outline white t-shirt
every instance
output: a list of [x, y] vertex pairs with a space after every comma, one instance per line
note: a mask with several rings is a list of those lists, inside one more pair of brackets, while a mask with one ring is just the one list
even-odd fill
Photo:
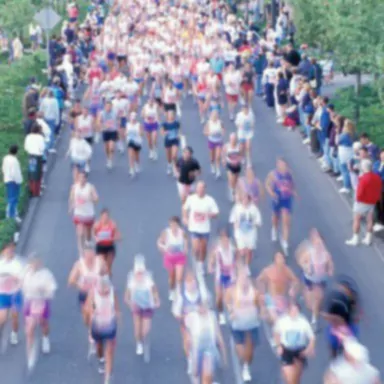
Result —
[[242, 234], [247, 234], [252, 231], [262, 224], [262, 219], [261, 214], [259, 210], [255, 204], [251, 204], [247, 206], [242, 205], [244, 204], [236, 203], [233, 208], [230, 215], [230, 223], [234, 224], [236, 229]]
[[239, 131], [243, 131], [248, 132], [253, 130], [254, 124], [255, 121], [253, 112], [250, 109], [249, 112], [245, 113], [242, 111], [239, 112], [236, 117], [235, 124]]
[[69, 152], [72, 161], [77, 162], [85, 162], [89, 160], [91, 158], [92, 154], [92, 148], [86, 140], [77, 138], [71, 138]]
[[236, 72], [227, 72], [224, 76], [224, 82], [226, 93], [229, 95], [238, 95], [240, 92], [240, 87], [242, 79], [241, 73], [238, 71], [234, 71]]
[[188, 196], [183, 208], [188, 211], [189, 211], [188, 228], [190, 232], [194, 232], [204, 234], [210, 233], [211, 227], [209, 215], [216, 215], [219, 213], [219, 209], [215, 200], [211, 196], [207, 195], [201, 198], [196, 194]]
[[4, 258], [0, 258], [0, 294], [12, 294], [17, 292], [20, 288], [20, 283], [24, 276], [25, 272], [25, 266], [19, 258], [15, 257], [10, 260]]
[[274, 329], [275, 333], [279, 334], [281, 343], [284, 348], [291, 350], [298, 350], [306, 347], [309, 341], [315, 337], [313, 330], [309, 322], [303, 315], [299, 314], [296, 318], [292, 318], [292, 317], [288, 315], [284, 315], [278, 319]]
[[27, 271], [23, 282], [23, 294], [26, 299], [52, 299], [57, 288], [57, 284], [55, 279], [52, 273], [48, 269], [44, 268], [35, 272]]

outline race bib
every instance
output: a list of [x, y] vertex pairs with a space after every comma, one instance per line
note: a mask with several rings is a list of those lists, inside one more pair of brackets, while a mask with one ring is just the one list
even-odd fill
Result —
[[193, 218], [195, 222], [200, 223], [202, 223], [207, 220], [207, 215], [204, 213], [198, 212], [194, 212]]

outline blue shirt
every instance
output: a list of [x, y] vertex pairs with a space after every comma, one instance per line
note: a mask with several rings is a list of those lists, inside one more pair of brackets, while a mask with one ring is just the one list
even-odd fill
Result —
[[327, 136], [328, 136], [330, 126], [331, 122], [330, 115], [327, 109], [327, 107], [323, 107], [322, 110], [320, 117], [320, 127], [323, 133]]
[[353, 139], [350, 134], [345, 133], [341, 133], [339, 137], [338, 144], [340, 146], [348, 147], [352, 147], [353, 145]]
[[384, 183], [384, 163], [383, 163], [379, 160], [378, 160], [374, 162], [373, 167], [373, 172], [377, 174], [381, 177], [381, 178]]
[[210, 61], [210, 65], [213, 71], [217, 74], [222, 73], [224, 69], [225, 64], [223, 59], [219, 58], [212, 58]]
[[53, 92], [54, 96], [58, 103], [60, 110], [64, 109], [64, 101], [65, 97], [64, 92], [61, 88], [56, 86], [52, 86], [51, 89]]
[[175, 121], [171, 122], [164, 122], [162, 125], [166, 135], [166, 138], [171, 140], [179, 138], [178, 137], [178, 132], [180, 128], [180, 124], [178, 121]]

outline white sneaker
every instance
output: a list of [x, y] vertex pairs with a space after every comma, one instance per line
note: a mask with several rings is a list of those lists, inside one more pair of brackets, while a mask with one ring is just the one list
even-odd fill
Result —
[[285, 256], [288, 256], [289, 248], [288, 242], [284, 240], [281, 240], [281, 245], [283, 252]]
[[104, 358], [100, 358], [102, 359], [99, 359], [98, 371], [100, 375], [101, 375], [105, 373], [105, 362]]
[[142, 343], [137, 343], [136, 348], [136, 354], [138, 355], [142, 355], [144, 351], [144, 348]]
[[188, 356], [187, 363], [187, 373], [188, 375], [192, 375], [192, 364], [193, 366], [192, 359], [189, 357]]
[[376, 223], [373, 227], [373, 231], [375, 232], [379, 232], [384, 230], [384, 225], [379, 223]]
[[276, 242], [278, 238], [277, 233], [277, 229], [274, 227], [272, 227], [271, 234], [271, 238], [272, 242]]
[[276, 122], [278, 123], [276, 124], [281, 124], [285, 121], [281, 118], [280, 118], [279, 119], [278, 118]]
[[136, 173], [140, 173], [141, 169], [140, 170], [140, 166], [137, 162], [135, 165], [135, 171]]
[[216, 173], [216, 169], [214, 164], [211, 164], [210, 169], [211, 167], [211, 173], [214, 174]]
[[342, 180], [343, 182], [343, 177], [342, 176], [338, 176], [336, 179], [336, 180], [341, 182]]
[[169, 164], [167, 166], [167, 175], [171, 175], [172, 171], [172, 166], [173, 165]]
[[350, 189], [343, 187], [339, 190], [339, 193], [344, 194], [348, 194], [350, 193]]
[[45, 355], [46, 354], [50, 353], [50, 342], [49, 337], [45, 336], [43, 336], [42, 341], [42, 351]]
[[204, 263], [202, 262], [197, 262], [196, 264], [196, 268], [197, 272], [199, 275], [203, 275], [205, 274]]
[[370, 233], [368, 232], [362, 241], [363, 244], [368, 246], [372, 245], [372, 242], [373, 238], [372, 233]]
[[27, 367], [29, 372], [31, 372], [34, 368], [36, 364], [37, 360], [37, 351], [36, 342], [34, 342], [29, 353], [27, 361]]
[[131, 178], [132, 176], [132, 179], [135, 175], [135, 170], [131, 168], [130, 167], [129, 174]]
[[310, 143], [310, 139], [308, 138], [305, 139], [301, 142], [304, 144], [309, 144]]
[[47, 151], [51, 154], [56, 154], [57, 152], [58, 151], [54, 148], [52, 148]]
[[175, 292], [174, 290], [170, 290], [169, 293], [168, 297], [170, 302], [174, 301], [175, 296]]
[[357, 246], [359, 243], [359, 236], [356, 234], [354, 234], [351, 239], [347, 240], [345, 243], [346, 245], [353, 246]]
[[221, 173], [220, 169], [217, 169], [216, 172], [216, 176], [215, 174], [216, 179], [219, 179], [221, 177]]
[[219, 314], [219, 324], [221, 325], [225, 325], [226, 323], [226, 321], [225, 314], [221, 312]]
[[201, 124], [204, 124], [205, 122], [205, 118], [203, 117], [202, 116], [200, 120]]
[[252, 380], [251, 374], [250, 371], [248, 363], [243, 365], [242, 375], [243, 381], [248, 382]]
[[16, 215], [15, 220], [17, 224], [21, 224], [22, 220], [18, 215], [17, 217]]
[[84, 171], [87, 173], [91, 172], [90, 171], [90, 167], [88, 163], [85, 165]]
[[153, 159], [155, 162], [158, 158], [157, 151], [155, 150], [153, 150]]
[[16, 332], [12, 331], [10, 335], [10, 344], [15, 346], [16, 345], [17, 345], [19, 340], [18, 339], [18, 334]]
[[94, 140], [96, 144], [100, 142], [100, 140], [101, 136], [99, 132], [96, 132], [94, 138]]
[[149, 152], [149, 159], [152, 160], [154, 159], [154, 153], [151, 149]]
[[113, 168], [112, 167], [112, 160], [108, 159], [106, 163], [106, 167], [109, 169]]

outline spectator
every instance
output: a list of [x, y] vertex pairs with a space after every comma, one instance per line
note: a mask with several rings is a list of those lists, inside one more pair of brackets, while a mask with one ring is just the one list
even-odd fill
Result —
[[350, 174], [351, 183], [353, 191], [356, 192], [358, 183], [358, 179], [361, 173], [361, 167], [360, 160], [361, 162], [360, 152], [362, 148], [362, 146], [360, 142], [357, 141], [353, 143], [353, 156], [348, 165], [349, 170]]
[[53, 93], [50, 89], [45, 97], [41, 101], [40, 110], [43, 114], [44, 119], [49, 126], [51, 131], [50, 140], [48, 148], [50, 153], [54, 153], [57, 151], [52, 147], [54, 146], [56, 129], [60, 122], [60, 111], [58, 101], [54, 98]]
[[291, 66], [296, 67], [300, 64], [301, 58], [299, 53], [294, 49], [293, 44], [291, 44], [291, 43], [287, 45], [285, 55], [284, 53], [284, 58]]
[[33, 51], [36, 51], [38, 48], [38, 37], [37, 24], [33, 23], [32, 22], [29, 26], [29, 36], [31, 43], [31, 47]]
[[296, 105], [298, 104], [298, 101], [296, 97], [299, 87], [301, 79], [301, 77], [298, 73], [297, 68], [293, 68], [291, 72], [292, 73], [292, 77], [289, 84], [290, 102], [291, 104]]
[[311, 96], [312, 94], [310, 84], [307, 82], [303, 84], [303, 93], [300, 97], [300, 108], [302, 112], [302, 117], [301, 123], [304, 128], [304, 134], [306, 138], [303, 143], [310, 143], [311, 127], [311, 123], [313, 115], [315, 111], [314, 100], [315, 98]]
[[316, 59], [312, 57], [311, 62], [311, 67], [309, 76], [310, 82], [312, 88], [315, 89], [317, 94], [320, 95], [321, 92], [322, 82], [323, 75], [321, 66], [318, 64]]
[[375, 205], [380, 201], [382, 192], [382, 181], [379, 175], [372, 171], [372, 161], [368, 159], [363, 159], [361, 162], [361, 175], [359, 177], [353, 210], [354, 214], [353, 225], [353, 234], [352, 238], [346, 241], [346, 244], [352, 246], [357, 246], [359, 243], [359, 237], [362, 217], [366, 217], [366, 234], [362, 242], [368, 246], [372, 244], [372, 238], [374, 219], [374, 213]]
[[36, 121], [36, 115], [37, 109], [33, 107], [28, 109], [27, 116], [23, 123], [24, 127], [24, 131], [25, 135], [29, 134], [32, 128]]
[[36, 197], [40, 196], [41, 190], [41, 183], [43, 172], [43, 158], [46, 146], [45, 139], [41, 131], [41, 127], [36, 123], [32, 128], [31, 132], [26, 136], [24, 144], [24, 148], [29, 156], [28, 163], [28, 180], [30, 193], [32, 197]]
[[274, 63], [269, 61], [268, 66], [264, 71], [263, 74], [262, 83], [265, 87], [265, 98], [267, 106], [271, 108], [274, 107], [274, 92], [276, 80], [276, 70], [274, 67]]
[[39, 98], [38, 85], [33, 83], [29, 83], [31, 84], [27, 87], [23, 97], [22, 107], [24, 119], [28, 118], [28, 111], [32, 108], [36, 110], [38, 109]]
[[380, 150], [378, 146], [371, 142], [370, 139], [369, 135], [366, 133], [362, 133], [360, 137], [360, 141], [363, 147], [364, 146], [368, 151], [369, 155], [373, 162], [375, 162], [379, 157]]
[[338, 178], [338, 182], [343, 180], [341, 175], [340, 168], [338, 152], [338, 146], [336, 140], [342, 130], [345, 120], [344, 116], [333, 114], [332, 119], [332, 123], [330, 135], [331, 158], [332, 161], [333, 175]]
[[384, 150], [383, 148], [380, 152], [379, 158], [373, 165], [373, 171], [381, 177], [382, 183], [382, 187], [381, 198], [379, 202], [377, 203], [375, 211], [376, 213], [376, 222], [374, 226], [374, 231], [377, 232], [384, 230]]
[[22, 222], [18, 215], [17, 208], [19, 200], [20, 192], [20, 187], [23, 181], [20, 163], [17, 157], [19, 147], [17, 145], [13, 145], [9, 148], [9, 152], [3, 159], [2, 165], [3, 179], [6, 189], [6, 201], [7, 199], [6, 217], [14, 219], [18, 222]]
[[57, 134], [59, 133], [61, 124], [62, 116], [65, 106], [65, 93], [61, 86], [60, 85], [61, 81], [59, 77], [54, 77], [53, 80], [51, 88], [52, 91], [54, 96], [58, 103], [60, 115], [60, 119], [59, 123], [56, 127], [56, 129], [55, 133]]
[[352, 121], [347, 119], [344, 123], [342, 131], [336, 138], [336, 143], [338, 147], [338, 157], [340, 170], [342, 178], [343, 186], [339, 191], [341, 193], [349, 193], [352, 187], [349, 172], [348, 165], [353, 156], [353, 143], [356, 135], [356, 131], [355, 126]]
[[261, 48], [256, 56], [253, 64], [254, 64], [255, 73], [256, 89], [256, 95], [261, 96], [262, 96], [264, 92], [263, 91], [262, 82], [263, 72], [265, 69], [267, 65], [266, 53], [264, 49], [262, 48]]
[[[329, 100], [327, 97], [319, 97], [319, 104], [321, 109], [320, 112], [319, 124], [318, 137], [322, 158], [321, 163], [323, 171], [328, 172], [331, 168], [331, 160], [329, 154], [329, 137], [331, 125], [331, 119], [330, 112], [328, 104]], [[331, 104], [331, 110], [333, 107]]]
[[19, 37], [17, 36], [13, 39], [12, 44], [12, 60], [18, 60], [22, 58], [24, 49], [23, 45]]
[[280, 70], [278, 70], [277, 73], [276, 97], [276, 105], [277, 119], [277, 123], [281, 124], [284, 122], [285, 114], [287, 108], [288, 102], [288, 96], [289, 86], [288, 82], [284, 77], [284, 73]]
[[312, 65], [306, 54], [302, 54], [302, 59], [298, 67], [298, 70], [300, 74], [304, 77], [309, 80], [310, 78], [311, 71]]

